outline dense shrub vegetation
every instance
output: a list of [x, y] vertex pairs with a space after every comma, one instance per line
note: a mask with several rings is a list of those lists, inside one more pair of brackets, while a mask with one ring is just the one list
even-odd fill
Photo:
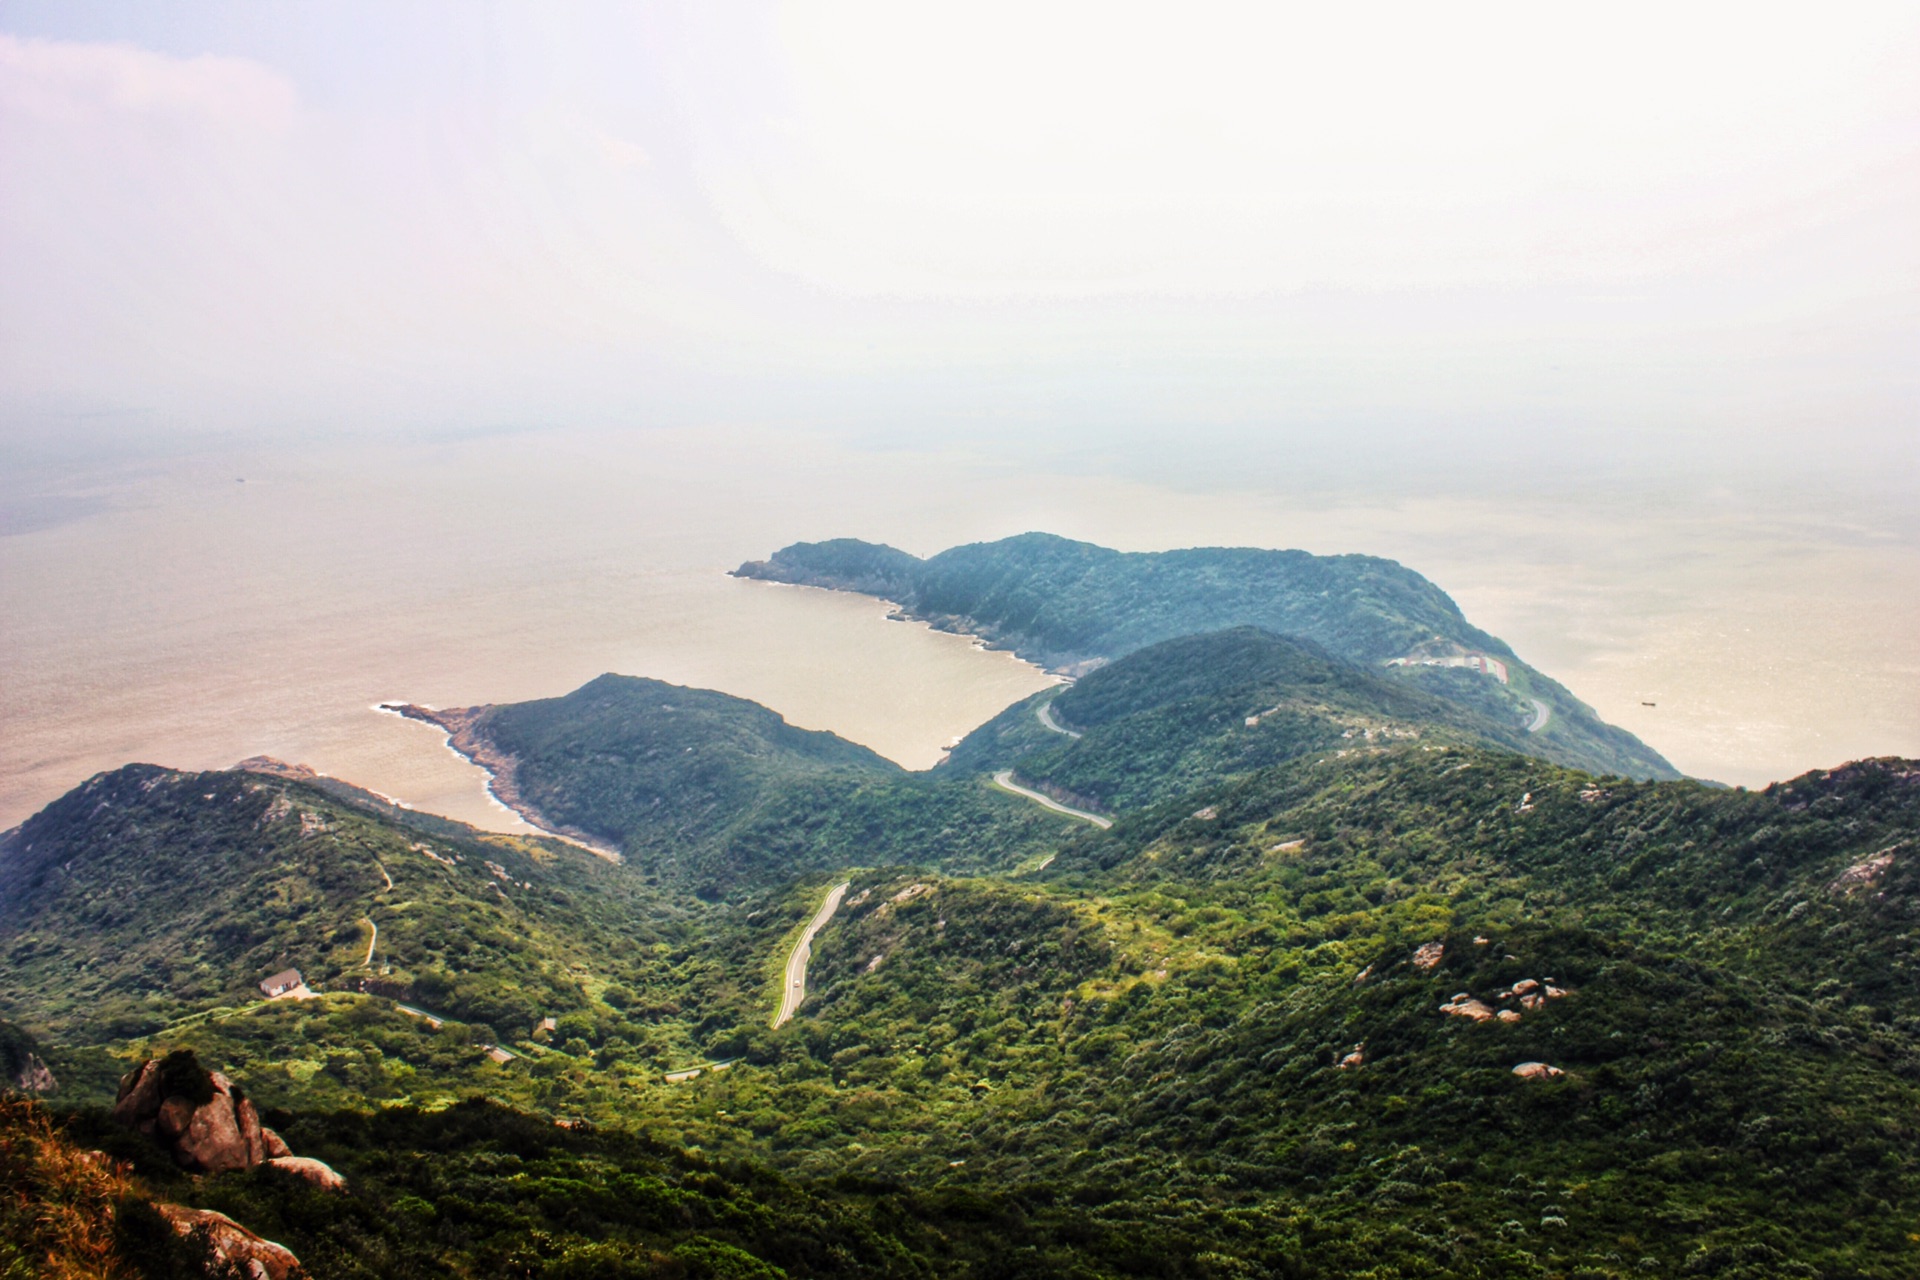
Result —
[[[636, 771], [712, 749], [721, 792], [751, 773], [747, 814], [677, 845], [697, 875], [604, 861], [568, 844], [485, 835], [290, 778], [131, 767], [98, 777], [0, 840], [0, 1005], [59, 1076], [57, 1136], [19, 1108], [6, 1114], [29, 1155], [64, 1141], [131, 1163], [125, 1188], [66, 1186], [25, 1155], [9, 1166], [9, 1193], [116, 1209], [134, 1231], [150, 1198], [214, 1207], [295, 1249], [320, 1276], [761, 1277], [776, 1275], [1901, 1277], [1920, 1264], [1911, 1218], [1920, 1195], [1920, 765], [1870, 760], [1756, 792], [1598, 776], [1499, 749], [1474, 714], [1261, 632], [1235, 632], [1143, 651], [1051, 696], [1069, 740], [1024, 705], [930, 778], [827, 756], [819, 769], [735, 737], [734, 707], [714, 703], [690, 753], [657, 721], [634, 732]], [[176, 1047], [230, 1072], [296, 1149], [346, 1173], [349, 1191], [329, 1196], [269, 1170], [192, 1180], [102, 1115], [120, 1072]], [[1102, 831], [990, 790], [979, 773], [1002, 762], [1110, 804], [1116, 824]], [[785, 957], [829, 887], [847, 881], [845, 900], [815, 942], [799, 1017], [771, 1028]], [[320, 995], [266, 1002], [252, 984], [291, 964]], [[610, 777], [623, 718], [608, 716], [582, 779]], [[555, 785], [569, 786], [568, 732], [548, 722]], [[1268, 746], [1244, 720], [1284, 705]]]
[[[1370, 668], [1433, 643], [1487, 653], [1507, 662], [1514, 694], [1540, 698], [1552, 708], [1553, 719], [1528, 747], [1575, 766], [1642, 777], [1677, 778], [1671, 765], [1629, 733], [1606, 724], [1562, 686], [1519, 660], [1501, 640], [1471, 625], [1446, 593], [1416, 572], [1378, 557], [1239, 548], [1201, 548], [1152, 553], [1124, 553], [1047, 534], [1031, 533], [994, 542], [956, 547], [922, 561], [894, 549], [849, 539], [796, 544], [735, 570], [742, 576], [865, 592], [896, 601], [908, 615], [974, 634], [1048, 667], [1078, 672], [1165, 640], [1247, 625], [1312, 642], [1346, 661]], [[1394, 668], [1394, 672], [1444, 697], [1456, 698], [1497, 722], [1511, 720], [1507, 698], [1478, 675], [1468, 684], [1432, 678], [1433, 668]]]
[[[1495, 720], [1334, 658], [1308, 643], [1244, 627], [1161, 642], [1095, 671], [1063, 691], [1044, 692], [1005, 711], [959, 744], [943, 767], [950, 772], [984, 772], [1012, 765], [1023, 779], [1044, 784], [1105, 810], [1137, 808], [1313, 752], [1351, 745], [1420, 739], [1516, 746], [1526, 737], [1514, 715]], [[1037, 718], [1043, 705], [1055, 728]]]
[[632, 677], [604, 676], [563, 698], [489, 708], [477, 719], [476, 732], [514, 760], [518, 789], [544, 816], [611, 841], [654, 880], [714, 900], [745, 887], [787, 883], [797, 874], [856, 863], [905, 861], [979, 870], [1017, 863], [1044, 845], [1058, 825], [1021, 802], [979, 786], [920, 777], [832, 733], [796, 729], [770, 710], [744, 699]]

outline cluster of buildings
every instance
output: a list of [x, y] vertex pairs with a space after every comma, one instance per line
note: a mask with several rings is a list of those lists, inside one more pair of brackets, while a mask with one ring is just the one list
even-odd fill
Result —
[[1468, 668], [1492, 677], [1504, 685], [1509, 682], [1507, 665], [1502, 661], [1482, 653], [1465, 653], [1453, 655], [1434, 657], [1399, 657], [1388, 660], [1388, 666], [1406, 666], [1417, 665]]

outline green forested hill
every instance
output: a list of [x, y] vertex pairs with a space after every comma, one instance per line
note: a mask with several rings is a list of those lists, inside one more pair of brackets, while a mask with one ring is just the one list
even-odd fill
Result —
[[[1297, 762], [1070, 842], [1043, 882], [1025, 887], [897, 877], [877, 885], [819, 945], [820, 993], [789, 1041], [768, 1041], [765, 1071], [731, 1078], [713, 1101], [795, 1155], [857, 1141], [859, 1165], [924, 1178], [954, 1160], [987, 1185], [1045, 1185], [1144, 1214], [1164, 1194], [1279, 1255], [1314, 1257], [1302, 1274], [1832, 1274], [1899, 1275], [1915, 1255], [1896, 1207], [1920, 1203], [1910, 1110], [1920, 1099], [1920, 989], [1913, 951], [1920, 868], [1907, 858], [1920, 825], [1920, 772], [1904, 762], [1870, 762], [1757, 795], [1679, 784], [1608, 783], [1511, 756], [1426, 744]], [[1565, 1073], [1537, 1081], [1513, 1074], [1528, 1061]], [[1441, 1009], [1483, 1001], [1484, 1022]]]
[[738, 575], [884, 594], [921, 616], [950, 621], [1053, 666], [1115, 656], [1173, 636], [1246, 624], [1309, 638], [1355, 661], [1384, 661], [1438, 635], [1504, 656], [1509, 652], [1497, 639], [1470, 626], [1447, 596], [1423, 577], [1391, 561], [1360, 555], [1321, 557], [1304, 552], [1210, 547], [1159, 553], [1124, 553], [1047, 534], [1029, 533], [995, 542], [959, 546], [922, 561], [896, 550], [847, 539], [784, 548], [766, 561], [742, 565]]
[[982, 637], [1049, 668], [1077, 673], [1160, 641], [1245, 625], [1311, 641], [1349, 662], [1380, 669], [1389, 659], [1432, 649], [1486, 653], [1506, 663], [1510, 684], [1455, 669], [1416, 666], [1391, 669], [1391, 673], [1519, 730], [1532, 720], [1535, 698], [1549, 709], [1549, 720], [1524, 747], [1528, 752], [1601, 772], [1666, 779], [1680, 776], [1659, 754], [1625, 731], [1607, 724], [1562, 686], [1519, 660], [1501, 640], [1471, 625], [1447, 594], [1413, 570], [1378, 557], [1240, 548], [1200, 548], [1151, 553], [1124, 553], [1039, 532], [955, 548], [922, 561], [896, 549], [847, 539], [794, 545], [734, 570], [738, 576], [864, 592], [896, 601], [908, 616]]
[[589, 854], [557, 842], [490, 836], [435, 819], [433, 838], [303, 783], [247, 772], [184, 773], [136, 764], [92, 779], [0, 840], [0, 1010], [19, 1021], [68, 1035], [136, 1037], [198, 1011], [258, 1001], [257, 982], [282, 969], [298, 968], [313, 989], [340, 992], [366, 983], [471, 1022], [497, 1025], [502, 1036], [525, 1035], [537, 1018], [585, 1009], [594, 979], [651, 985], [664, 971], [652, 948], [675, 936], [686, 910]]
[[[1079, 679], [1006, 710], [925, 775], [728, 695], [613, 675], [543, 702], [431, 712], [509, 796], [557, 825], [620, 846], [620, 863], [563, 842], [487, 835], [267, 761], [248, 771], [186, 773], [139, 764], [97, 776], [0, 840], [0, 1041], [52, 1068], [73, 1141], [133, 1162], [110, 1229], [138, 1229], [143, 1195], [219, 1208], [295, 1248], [319, 1277], [514, 1275], [557, 1280], [898, 1276], [1276, 1278], [1908, 1277], [1920, 1261], [1920, 765], [1868, 760], [1754, 793], [1644, 777], [1665, 764], [1516, 661], [1508, 686], [1468, 668], [1384, 666], [1383, 654], [1506, 653], [1419, 576], [1382, 560], [1231, 550], [1136, 556], [1032, 536], [919, 559], [853, 541], [788, 548], [761, 575], [887, 594], [921, 616], [1083, 667]], [[190, 1181], [100, 1111], [125, 1066], [181, 1047], [231, 1074], [296, 1149], [336, 1164], [349, 1190], [323, 1194], [271, 1170]], [[48, 1168], [88, 1169], [13, 1102], [0, 1107], [0, 1188], [11, 1224], [54, 1222]], [[804, 927], [841, 883], [840, 906], [814, 937], [797, 1017], [770, 1025]], [[998, 771], [1113, 815], [1102, 830], [988, 785]], [[288, 966], [319, 994], [269, 1003], [254, 984]], [[1552, 714], [1537, 733], [1516, 712], [1537, 698]]]
[[514, 783], [523, 798], [542, 812], [610, 839], [700, 840], [736, 822], [795, 779], [830, 780], [851, 785], [868, 776], [898, 774], [898, 766], [863, 747], [830, 733], [798, 729], [760, 704], [714, 691], [689, 688], [649, 679], [608, 674], [562, 697], [478, 709], [473, 729], [515, 760]]
[[1104, 811], [1134, 808], [1315, 751], [1415, 739], [1520, 747], [1526, 734], [1506, 723], [1468, 710], [1459, 704], [1333, 658], [1315, 645], [1244, 627], [1161, 642], [1123, 657], [1062, 690], [1043, 692], [1012, 707], [961, 741], [941, 768], [951, 772], [982, 772], [1012, 766], [1023, 781], [1046, 786]]
[[[659, 790], [695, 788], [706, 782], [696, 812], [750, 803], [755, 766], [781, 773], [806, 768], [894, 772], [898, 766], [864, 747], [829, 732], [800, 729], [759, 704], [727, 694], [638, 677], [607, 674], [562, 697], [492, 707], [484, 718], [493, 736], [511, 742], [519, 753], [536, 759], [559, 752], [573, 752], [585, 758], [616, 752], [635, 762], [645, 762], [659, 771], [648, 779]], [[696, 756], [691, 762], [678, 758], [682, 753]]]
[[750, 700], [638, 678], [606, 675], [561, 698], [475, 709], [467, 731], [495, 755], [508, 757], [516, 793], [547, 818], [613, 843], [645, 874], [712, 899], [823, 868], [908, 862], [966, 871], [1011, 865], [1047, 844], [1059, 824], [1020, 801], [973, 783], [913, 775], [867, 749], [832, 734], [795, 728], [774, 712]]
[[[415, 828], [296, 780], [133, 767], [94, 780], [0, 841], [0, 1010], [57, 1050], [90, 1039], [123, 1056], [186, 1045], [239, 1078], [298, 1149], [336, 1162], [356, 1189], [331, 1201], [264, 1174], [168, 1185], [170, 1194], [229, 1210], [346, 1277], [513, 1267], [534, 1276], [826, 1274], [1180, 1276], [1906, 1276], [1920, 1253], [1909, 1226], [1920, 1197], [1920, 953], [1920, 765], [1871, 760], [1755, 793], [1609, 779], [1436, 735], [1348, 741], [1124, 813], [1110, 832], [1044, 818], [1052, 862], [1036, 874], [953, 876], [911, 863], [814, 875], [707, 907], [570, 847]], [[767, 1028], [782, 959], [828, 884], [852, 881], [842, 909], [815, 940], [807, 999], [793, 1023]], [[1119, 724], [1216, 686], [1138, 683], [1118, 665], [1069, 725]], [[373, 921], [378, 975], [450, 1019], [437, 1030], [356, 986]], [[316, 1001], [248, 1002], [250, 982], [289, 961], [330, 994]], [[680, 1084], [661, 1073], [711, 1057], [735, 1064]], [[1296, 645], [1278, 661], [1304, 686], [1316, 659]], [[820, 794], [822, 824], [864, 821]], [[555, 1129], [546, 1117], [589, 1118], [608, 1132]], [[491, 1063], [478, 1043], [504, 1043], [523, 1056]]]

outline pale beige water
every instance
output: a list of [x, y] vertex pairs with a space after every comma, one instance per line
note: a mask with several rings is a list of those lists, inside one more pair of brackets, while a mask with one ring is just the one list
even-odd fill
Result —
[[624, 437], [516, 436], [435, 447], [362, 446], [276, 454], [210, 453], [140, 473], [80, 477], [108, 499], [105, 511], [0, 539], [0, 826], [11, 825], [93, 772], [131, 760], [214, 768], [256, 753], [302, 762], [436, 812], [503, 829], [515, 824], [430, 729], [370, 710], [385, 698], [454, 706], [557, 695], [608, 669], [710, 687], [762, 701], [803, 726], [834, 729], [914, 768], [930, 766], [947, 742], [1049, 680], [1025, 664], [920, 626], [885, 621], [883, 606], [863, 598], [728, 579], [724, 570], [793, 540], [852, 534], [922, 552], [1037, 527], [1129, 548], [1232, 543], [1394, 555], [1450, 589], [1472, 618], [1693, 773], [1751, 785], [1870, 753], [1920, 754], [1920, 563], [1911, 541], [1872, 526], [1661, 503], [1388, 502], [1362, 495], [1303, 499], [1253, 491], [1183, 492], [1100, 477], [1057, 475], [992, 457], [863, 452], [799, 437], [686, 432]]
[[1127, 528], [1162, 545], [1178, 545], [1208, 528], [1216, 540], [1295, 546], [1322, 553], [1363, 550], [1401, 560], [1444, 586], [1474, 623], [1507, 640], [1521, 656], [1567, 685], [1610, 722], [1632, 730], [1689, 775], [1754, 786], [1871, 755], [1920, 756], [1920, 548], [1898, 531], [1898, 512], [1879, 522], [1855, 506], [1844, 518], [1654, 495], [1592, 502], [1446, 501], [1277, 503], [1245, 495], [1230, 503], [1202, 496], [1155, 504], [1164, 515], [1146, 526], [1135, 516]]
[[[614, 468], [556, 445], [517, 442], [374, 455], [375, 471], [339, 459], [287, 464], [253, 457], [226, 464], [176, 468], [138, 485], [122, 511], [0, 541], [7, 600], [0, 632], [8, 656], [0, 766], [0, 822], [12, 823], [94, 771], [137, 758], [184, 767], [219, 767], [256, 752], [304, 763], [433, 811], [500, 828], [517, 822], [486, 797], [479, 774], [447, 753], [435, 731], [370, 709], [387, 698], [453, 706], [560, 694], [609, 669], [726, 690], [770, 704], [801, 725], [836, 729], [914, 768], [932, 765], [945, 743], [1049, 680], [1025, 663], [917, 625], [885, 622], [885, 606], [865, 598], [730, 579], [725, 569], [792, 539], [797, 525], [827, 531], [809, 504], [851, 502], [872, 479], [843, 468], [825, 485], [798, 474], [803, 458], [768, 470], [688, 458], [667, 442]], [[799, 503], [777, 508], [769, 494], [797, 488]]]

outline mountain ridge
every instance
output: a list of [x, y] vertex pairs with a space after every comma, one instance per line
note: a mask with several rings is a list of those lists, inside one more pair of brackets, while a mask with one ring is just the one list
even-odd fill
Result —
[[[154, 936], [191, 932], [191, 900], [144, 892], [101, 898], [88, 860], [142, 867], [156, 885], [253, 859], [264, 831], [319, 862], [312, 884], [354, 882], [331, 916], [283, 893], [289, 919], [346, 920], [382, 891], [372, 856], [422, 918], [396, 931], [396, 959], [466, 937], [470, 980], [528, 981], [527, 997], [467, 996], [474, 1024], [430, 1028], [384, 1000], [349, 991], [223, 1017], [197, 966], [230, 955], [250, 976], [279, 953], [257, 955], [249, 934], [208, 934], [214, 949], [175, 974], [206, 1015], [113, 1043], [115, 1053], [187, 1048], [241, 1079], [298, 1149], [313, 1151], [357, 1183], [390, 1178], [394, 1153], [356, 1149], [360, 1111], [395, 1116], [382, 1125], [404, 1142], [414, 1108], [452, 1105], [465, 1092], [505, 1098], [547, 1128], [588, 1114], [731, 1159], [766, 1160], [808, 1185], [890, 1196], [918, 1186], [947, 1203], [999, 1204], [1063, 1264], [1144, 1232], [1165, 1233], [1100, 1275], [1214, 1275], [1208, 1252], [1277, 1274], [1895, 1274], [1909, 1247], [1897, 1213], [1859, 1217], [1857, 1206], [1920, 1203], [1920, 1168], [1903, 1146], [1920, 1102], [1920, 764], [1899, 759], [1820, 770], [1761, 793], [1591, 776], [1502, 750], [1394, 740], [1293, 758], [1126, 814], [1110, 832], [1056, 825], [1055, 859], [1021, 876], [949, 876], [912, 866], [853, 871], [844, 909], [816, 940], [815, 968], [799, 1017], [769, 1030], [770, 984], [761, 974], [812, 907], [826, 878], [656, 924], [653, 943], [622, 949], [636, 872], [556, 844], [546, 861], [505, 860], [482, 844], [440, 842], [297, 781], [134, 767], [82, 787], [0, 847], [0, 949], [35, 951], [12, 977], [45, 1004], [75, 972], [63, 940], [93, 938], [102, 912], [145, 911]], [[267, 1183], [210, 1183], [208, 1207], [248, 1206], [243, 1218], [303, 1256], [343, 1257]], [[353, 1204], [362, 1225], [327, 1229], [403, 1237], [410, 1214], [475, 1222], [458, 1187], [418, 1185], [428, 1209]], [[499, 919], [549, 964], [560, 987], [463, 921]], [[663, 1069], [708, 1055], [732, 1069], [664, 1084]], [[62, 1027], [112, 1020], [113, 1010], [70, 1000]], [[544, 906], [540, 881], [565, 870], [584, 888]], [[521, 888], [516, 915], [482, 850]], [[106, 989], [149, 968], [135, 947]]]
[[1313, 751], [1381, 741], [1410, 739], [1473, 742], [1524, 753], [1525, 733], [1411, 685], [1339, 659], [1312, 642], [1246, 626], [1163, 641], [1131, 652], [1061, 689], [1045, 690], [1009, 708], [958, 743], [937, 771], [981, 773], [1008, 766], [1030, 781], [1052, 786], [1106, 811], [1148, 804], [1227, 776], [1243, 774]]

